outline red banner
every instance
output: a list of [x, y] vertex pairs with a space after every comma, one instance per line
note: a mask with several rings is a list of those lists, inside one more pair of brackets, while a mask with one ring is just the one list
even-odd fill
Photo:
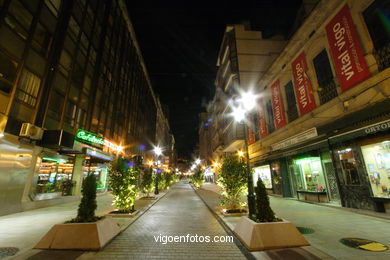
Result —
[[291, 64], [294, 81], [294, 87], [297, 100], [300, 113], [301, 116], [313, 110], [316, 106], [313, 95], [312, 91], [312, 87], [311, 83], [306, 74], [307, 68], [307, 64], [305, 54], [303, 51]]
[[370, 73], [367, 67], [356, 31], [353, 22], [347, 3], [327, 25], [326, 28], [327, 36], [338, 79], [339, 79], [340, 86], [343, 92], [349, 89], [358, 83], [364, 80], [370, 76]]
[[263, 101], [261, 97], [259, 100], [259, 107], [258, 114], [259, 130], [259, 134], [260, 138], [263, 138], [268, 135], [266, 123], [264, 112], [264, 110]]
[[249, 145], [254, 143], [255, 141], [254, 133], [251, 127], [248, 126], [247, 128], [248, 132], [248, 143]]
[[278, 80], [274, 82], [275, 83], [271, 86], [272, 94], [272, 102], [274, 117], [275, 125], [278, 129], [286, 125], [286, 121], [284, 113], [284, 109], [280, 89], [280, 81]]

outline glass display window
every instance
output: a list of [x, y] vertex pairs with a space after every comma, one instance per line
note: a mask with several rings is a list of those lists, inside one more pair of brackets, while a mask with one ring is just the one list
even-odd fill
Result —
[[295, 183], [298, 190], [319, 192], [326, 191], [326, 185], [325, 181], [322, 167], [320, 157], [303, 157], [305, 158], [294, 159], [293, 162], [294, 174], [289, 176], [294, 179], [291, 182]]
[[107, 188], [107, 184], [108, 168], [107, 164], [101, 163], [91, 163], [87, 162], [85, 166], [83, 168], [83, 178], [85, 179], [89, 174], [93, 174], [96, 178], [97, 188], [97, 190], [102, 190]]
[[272, 189], [272, 183], [271, 174], [271, 170], [269, 165], [265, 165], [261, 166], [252, 168], [254, 169], [253, 178], [254, 185], [256, 188], [258, 179], [261, 178], [262, 181], [267, 189]]
[[378, 143], [362, 146], [361, 148], [365, 164], [369, 179], [374, 197], [381, 197], [390, 198], [390, 141], [384, 141]]
[[339, 159], [344, 183], [347, 185], [360, 185], [360, 181], [357, 166], [357, 161], [353, 152], [352, 148], [346, 148], [342, 150], [338, 150], [337, 152]]
[[74, 167], [74, 162], [73, 158], [65, 159], [52, 158], [48, 157], [43, 157], [39, 168], [38, 175], [38, 179], [36, 189], [36, 193], [46, 193], [63, 192], [64, 187], [72, 186], [68, 184], [72, 182], [73, 169]]

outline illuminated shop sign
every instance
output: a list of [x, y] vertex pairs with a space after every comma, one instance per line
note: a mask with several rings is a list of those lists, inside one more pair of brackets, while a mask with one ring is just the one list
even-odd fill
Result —
[[280, 88], [280, 82], [281, 81], [277, 80], [272, 84], [271, 88], [272, 92], [272, 103], [274, 115], [274, 118], [275, 124], [278, 129], [286, 125], [286, 121], [284, 113], [284, 109]]
[[86, 131], [81, 129], [79, 129], [76, 134], [76, 139], [80, 141], [81, 142], [89, 144], [100, 148], [103, 146], [104, 142], [104, 141], [103, 137], [100, 136]]

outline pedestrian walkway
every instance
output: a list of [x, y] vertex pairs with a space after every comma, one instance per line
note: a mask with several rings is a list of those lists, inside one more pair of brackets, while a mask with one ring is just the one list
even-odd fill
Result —
[[[11, 247], [16, 247], [18, 250], [17, 254], [11, 257], [2, 258], [0, 253], [0, 260], [13, 259], [25, 259], [29, 256], [41, 251], [42, 250], [31, 250], [37, 243], [50, 229], [53, 225], [63, 223], [73, 218], [77, 215], [77, 212], [79, 201], [74, 202], [66, 203], [48, 207], [21, 212], [4, 216], [0, 216], [0, 248]], [[97, 205], [96, 216], [103, 216], [116, 208], [112, 206], [113, 197], [110, 193], [108, 193], [97, 196]], [[142, 210], [152, 203], [154, 203], [154, 200], [137, 200], [135, 207], [138, 210]], [[130, 218], [116, 220], [118, 223], [123, 229], [134, 220]], [[159, 196], [163, 196], [166, 192], [161, 192]], [[72, 260], [76, 258], [68, 258]]]
[[226, 232], [187, 182], [183, 181], [173, 186], [168, 193], [142, 216], [117, 237], [107, 246], [101, 251], [95, 254], [92, 253], [86, 254], [78, 259], [182, 259], [246, 259], [236, 244], [231, 242], [219, 243], [174, 242], [165, 244], [155, 241], [155, 237], [160, 236], [187, 236], [188, 233], [191, 236], [228, 236]]
[[[354, 237], [373, 240], [384, 244], [390, 247], [390, 220], [376, 217], [359, 214], [347, 210], [298, 201], [293, 199], [287, 199], [273, 196], [269, 196], [271, 206], [277, 216], [293, 222], [296, 226], [313, 229], [314, 233], [304, 235], [313, 247], [337, 259], [349, 260], [356, 259], [366, 259], [371, 260], [390, 259], [390, 251], [380, 252], [372, 252], [348, 247], [338, 242], [342, 238]], [[219, 189], [209, 183], [197, 192], [208, 205], [213, 209], [217, 211], [220, 209], [219, 204], [220, 198]], [[222, 220], [226, 222], [231, 229], [234, 229], [235, 224], [239, 221], [239, 217], [226, 217], [220, 216]], [[256, 253], [253, 255], [261, 255]]]

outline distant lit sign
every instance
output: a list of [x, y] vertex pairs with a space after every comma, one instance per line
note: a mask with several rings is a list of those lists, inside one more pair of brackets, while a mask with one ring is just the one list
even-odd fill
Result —
[[109, 161], [113, 160], [113, 156], [112, 156], [108, 154], [106, 154], [102, 152], [96, 151], [92, 149], [88, 148], [86, 148], [86, 155], [87, 155], [98, 158], [104, 160]]
[[81, 129], [79, 129], [76, 134], [76, 139], [80, 141], [81, 142], [89, 144], [100, 148], [103, 146], [104, 142], [104, 141], [103, 137], [100, 136], [86, 131]]

